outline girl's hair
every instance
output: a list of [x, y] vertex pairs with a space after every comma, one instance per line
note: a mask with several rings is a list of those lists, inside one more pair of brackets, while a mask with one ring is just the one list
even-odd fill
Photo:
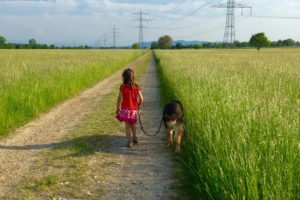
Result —
[[135, 81], [134, 71], [132, 69], [128, 68], [124, 70], [122, 75], [123, 79], [123, 84], [126, 84], [132, 86], [130, 87], [134, 87]]

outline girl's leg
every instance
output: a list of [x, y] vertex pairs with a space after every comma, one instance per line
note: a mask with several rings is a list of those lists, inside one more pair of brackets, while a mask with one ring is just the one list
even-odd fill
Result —
[[131, 124], [131, 128], [133, 139], [133, 143], [137, 144], [138, 143], [136, 133], [136, 124]]
[[131, 125], [127, 123], [125, 123], [125, 127], [126, 131], [127, 141], [128, 147], [131, 147], [132, 145], [132, 140], [131, 129]]

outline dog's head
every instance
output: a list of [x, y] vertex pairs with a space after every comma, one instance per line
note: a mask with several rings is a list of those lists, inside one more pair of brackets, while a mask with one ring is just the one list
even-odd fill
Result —
[[165, 105], [163, 112], [163, 118], [165, 122], [168, 121], [175, 121], [175, 123], [179, 121], [180, 122], [184, 121], [183, 120], [183, 108], [182, 104], [178, 101], [173, 101]]
[[164, 120], [165, 124], [167, 127], [171, 127], [175, 125], [177, 122], [177, 118], [175, 114], [171, 115], [169, 115], [165, 114], [164, 116]]

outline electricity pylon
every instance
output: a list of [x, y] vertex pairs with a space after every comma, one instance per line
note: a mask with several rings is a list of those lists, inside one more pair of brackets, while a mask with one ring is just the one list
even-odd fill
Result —
[[139, 29], [139, 47], [142, 48], [144, 47], [144, 40], [143, 33], [144, 31], [142, 30], [148, 27], [144, 26], [144, 22], [149, 22], [150, 20], [145, 18], [145, 16], [149, 16], [149, 14], [142, 11], [142, 7], [139, 12], [135, 13], [133, 13], [133, 15], [135, 19], [132, 20], [140, 22], [138, 23], [140, 24], [136, 27], [134, 27]]
[[103, 47], [106, 48], [107, 41], [107, 37], [105, 33], [103, 35]]
[[115, 27], [115, 24], [114, 27], [112, 29], [113, 43], [113, 48], [116, 48], [116, 42], [117, 34], [119, 34], [119, 29]]
[[250, 13], [252, 16], [252, 7], [249, 6], [244, 4], [234, 2], [236, 1], [234, 0], [227, 0], [227, 3], [225, 3], [213, 6], [213, 7], [220, 8], [225, 8], [227, 9], [226, 20], [225, 30], [223, 42], [226, 44], [233, 44], [233, 43], [235, 40], [235, 9], [237, 8], [241, 8], [241, 9], [245, 8], [249, 8], [250, 9]]

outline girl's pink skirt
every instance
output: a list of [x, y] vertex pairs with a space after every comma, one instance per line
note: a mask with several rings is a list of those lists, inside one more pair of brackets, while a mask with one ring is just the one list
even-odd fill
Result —
[[138, 114], [137, 110], [133, 110], [123, 109], [121, 111], [116, 117], [119, 121], [124, 122], [131, 124], [136, 124], [138, 120]]

